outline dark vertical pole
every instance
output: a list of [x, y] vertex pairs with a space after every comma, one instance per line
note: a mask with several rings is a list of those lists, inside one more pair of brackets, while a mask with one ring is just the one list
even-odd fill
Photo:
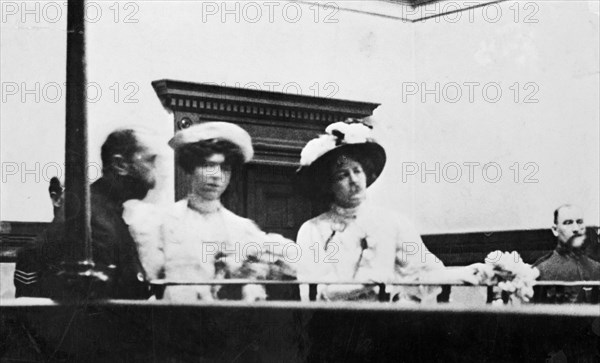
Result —
[[65, 162], [66, 166], [65, 187], [65, 259], [62, 270], [57, 275], [60, 288], [51, 291], [55, 299], [78, 299], [101, 298], [107, 296], [107, 288], [110, 283], [110, 276], [103, 271], [96, 270], [92, 259], [90, 191], [88, 183], [87, 164], [87, 152], [88, 140], [87, 133], [86, 78], [85, 27], [84, 12], [85, 0], [68, 0], [67, 39], [67, 82]]
[[93, 265], [92, 261], [90, 229], [90, 196], [87, 171], [87, 146], [88, 142], [87, 133], [86, 82], [85, 23], [84, 16], [85, 0], [68, 0], [67, 41], [67, 67], [66, 72], [67, 82], [66, 93], [67, 97], [66, 110], [66, 152], [65, 157], [66, 169], [65, 186], [67, 192], [65, 196], [66, 236], [65, 236], [70, 254], [69, 264], [82, 265]]

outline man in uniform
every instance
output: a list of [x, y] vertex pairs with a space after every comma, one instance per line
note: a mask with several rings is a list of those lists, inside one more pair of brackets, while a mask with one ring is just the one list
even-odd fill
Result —
[[53, 206], [54, 218], [46, 230], [40, 235], [37, 238], [35, 246], [25, 247], [18, 252], [14, 275], [15, 297], [49, 297], [54, 288], [49, 277], [56, 274], [60, 268], [60, 264], [63, 258], [61, 246], [61, 242], [64, 238], [64, 199], [63, 188], [60, 181], [57, 177], [53, 177], [50, 181], [49, 188], [49, 193]]
[[[150, 135], [146, 132], [130, 129], [120, 129], [111, 133], [102, 146], [101, 155], [103, 167], [103, 176], [91, 185], [91, 224], [93, 259], [96, 265], [111, 272], [112, 279], [108, 297], [126, 299], [144, 299], [149, 297], [149, 290], [144, 271], [140, 262], [136, 246], [122, 217], [124, 202], [131, 199], [143, 199], [155, 185], [154, 165], [157, 154], [153, 148]], [[65, 259], [64, 236], [64, 199], [60, 182], [57, 178], [52, 178], [49, 189], [54, 208], [54, 219], [49, 227], [42, 235], [35, 247], [29, 248], [19, 253], [14, 279], [16, 290], [16, 296], [47, 297], [60, 296], [60, 284], [56, 277], [61, 268], [61, 262]]]
[[156, 178], [154, 172], [157, 153], [153, 147], [150, 135], [134, 129], [121, 129], [113, 132], [108, 136], [101, 149], [101, 156], [103, 167], [103, 176], [91, 185], [91, 203], [92, 213], [91, 218], [93, 259], [96, 265], [111, 270], [112, 280], [109, 297], [124, 299], [144, 299], [150, 296], [144, 270], [140, 262], [136, 245], [131, 236], [127, 225], [122, 217], [124, 202], [131, 199], [143, 199], [155, 185]]
[[[535, 262], [534, 266], [540, 270], [540, 275], [539, 280], [582, 281], [590, 280], [595, 281], [600, 280], [600, 263], [590, 258], [585, 254], [584, 243], [586, 236], [586, 227], [581, 209], [574, 205], [566, 204], [557, 208], [554, 212], [554, 223], [552, 227], [552, 232], [556, 237], [558, 242], [555, 250]], [[564, 289], [564, 293], [571, 296], [563, 296], [567, 300], [580, 300], [584, 298], [581, 287], [574, 289]], [[556, 298], [561, 300], [561, 292], [557, 290]]]

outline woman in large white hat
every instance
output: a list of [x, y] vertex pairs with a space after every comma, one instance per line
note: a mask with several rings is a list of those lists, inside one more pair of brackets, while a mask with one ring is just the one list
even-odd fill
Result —
[[[354, 281], [392, 282], [406, 279], [417, 281], [440, 278], [476, 282], [474, 269], [470, 268], [448, 273], [442, 262], [429, 252], [410, 221], [394, 212], [379, 207], [367, 201], [366, 189], [380, 176], [386, 161], [386, 151], [372, 138], [371, 128], [356, 119], [345, 122], [338, 122], [328, 126], [325, 134], [308, 142], [302, 151], [299, 173], [305, 187], [309, 188], [313, 196], [327, 200], [331, 206], [328, 211], [304, 223], [298, 233], [297, 241], [302, 252], [302, 258], [298, 267], [298, 279], [305, 281], [347, 282]], [[377, 288], [361, 285], [319, 285], [318, 298], [328, 300], [377, 299]], [[393, 289], [391, 298], [403, 300], [423, 300], [436, 297], [435, 289], [414, 287]], [[302, 287], [301, 293], [303, 300], [308, 298], [307, 287]]]
[[[286, 243], [292, 243], [281, 236], [262, 232], [253, 221], [240, 217], [224, 207], [220, 199], [230, 183], [232, 169], [251, 160], [253, 151], [250, 135], [239, 126], [224, 122], [205, 122], [177, 132], [168, 144], [175, 150], [176, 162], [191, 178], [191, 193], [160, 214], [151, 212], [143, 213], [125, 213], [125, 219], [139, 248], [141, 261], [150, 280], [162, 278], [181, 281], [207, 281], [226, 278], [248, 278], [265, 279], [293, 273], [276, 252], [281, 250]], [[219, 290], [208, 286], [171, 286], [166, 289], [164, 299], [178, 301], [209, 300], [222, 297], [225, 290], [231, 295], [232, 289]], [[264, 288], [256, 286], [247, 286], [241, 291], [246, 300], [266, 299]], [[270, 249], [264, 249], [265, 242], [270, 243]], [[279, 259], [279, 264], [271, 263]]]

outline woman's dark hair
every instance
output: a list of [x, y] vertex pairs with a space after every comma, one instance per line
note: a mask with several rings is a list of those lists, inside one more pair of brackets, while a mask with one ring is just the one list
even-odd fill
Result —
[[223, 154], [225, 158], [225, 164], [234, 167], [243, 164], [244, 158], [241, 149], [235, 144], [225, 140], [212, 139], [210, 140], [204, 140], [184, 145], [177, 149], [176, 156], [177, 164], [184, 170], [186, 174], [192, 174], [197, 167], [203, 165], [210, 156], [214, 154]]
[[331, 185], [334, 169], [341, 157], [351, 159], [361, 164], [362, 169], [366, 176], [367, 181], [369, 184], [378, 176], [375, 171], [375, 165], [371, 158], [358, 152], [357, 153], [358, 149], [349, 149], [344, 152], [334, 156], [327, 161], [326, 169], [328, 172], [328, 181]]
[[302, 186], [306, 190], [305, 194], [313, 199], [317, 199], [328, 205], [335, 200], [331, 189], [333, 181], [333, 174], [336, 164], [341, 157], [345, 157], [354, 160], [360, 164], [367, 179], [367, 184], [370, 184], [373, 180], [377, 178], [376, 168], [372, 159], [368, 156], [360, 153], [360, 150], [351, 148], [341, 149], [338, 152], [334, 152], [327, 156], [314, 171], [309, 185]]
[[366, 176], [367, 182], [369, 185], [377, 176], [375, 169], [375, 165], [371, 158], [358, 152], [360, 150], [354, 149], [347, 149], [342, 152], [334, 153], [326, 158], [328, 159], [323, 162], [322, 172], [324, 173], [321, 177], [325, 176], [326, 188], [330, 188], [333, 181], [333, 174], [336, 165], [341, 158], [346, 158], [354, 160], [360, 164]]

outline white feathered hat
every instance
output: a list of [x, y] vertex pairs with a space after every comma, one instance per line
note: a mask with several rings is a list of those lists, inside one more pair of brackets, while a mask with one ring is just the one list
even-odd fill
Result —
[[327, 127], [324, 134], [308, 142], [301, 152], [300, 168], [296, 171], [307, 185], [322, 184], [330, 171], [324, 169], [330, 161], [334, 160], [341, 155], [349, 155], [358, 156], [360, 160], [369, 159], [370, 170], [365, 170], [367, 178], [367, 186], [371, 185], [379, 176], [383, 170], [386, 160], [386, 153], [382, 146], [377, 143], [373, 137], [371, 128], [358, 119], [349, 119], [343, 122], [336, 122]]
[[206, 140], [223, 140], [231, 142], [239, 147], [244, 158], [244, 162], [249, 162], [252, 158], [254, 153], [251, 138], [247, 131], [240, 127], [232, 123], [216, 121], [211, 121], [189, 126], [191, 127], [178, 131], [168, 143], [176, 152], [178, 148], [188, 144]]

